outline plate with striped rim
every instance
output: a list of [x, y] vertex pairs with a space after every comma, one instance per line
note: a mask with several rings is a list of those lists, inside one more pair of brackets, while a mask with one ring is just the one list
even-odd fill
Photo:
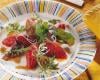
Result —
[[[56, 18], [61, 20], [69, 24], [73, 34], [75, 38], [75, 44], [73, 53], [72, 53], [67, 61], [67, 64], [62, 66], [60, 70], [50, 72], [46, 74], [41, 73], [37, 72], [33, 74], [31, 71], [20, 71], [15, 69], [15, 65], [9, 62], [9, 63], [0, 59], [0, 66], [7, 72], [19, 78], [24, 79], [31, 80], [35, 79], [37, 80], [41, 79], [46, 80], [71, 80], [77, 77], [78, 76], [87, 69], [88, 66], [92, 61], [95, 55], [96, 51], [96, 47], [95, 40], [96, 42], [95, 36], [87, 27], [84, 23], [82, 19], [82, 14], [75, 9], [69, 6], [62, 3], [56, 2], [57, 1], [37, 0], [33, 0], [29, 1], [27, 0], [25, 1], [20, 1], [9, 5], [5, 7], [0, 10], [0, 26], [1, 30], [0, 35], [3, 33], [2, 30], [3, 26], [8, 23], [11, 22], [15, 21], [22, 22], [33, 14], [34, 14], [34, 12], [38, 14], [38, 16], [44, 19], [52, 19]], [[1, 54], [0, 57], [1, 59]]]

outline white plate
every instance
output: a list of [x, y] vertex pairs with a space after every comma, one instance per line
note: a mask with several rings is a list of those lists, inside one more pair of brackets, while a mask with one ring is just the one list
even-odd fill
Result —
[[[34, 11], [37, 12], [40, 17], [44, 19], [51, 19], [56, 18], [60, 19], [65, 22], [69, 24], [71, 27], [71, 32], [72, 32], [74, 36], [76, 41], [74, 46], [72, 47], [73, 51], [71, 56], [70, 54], [68, 61], [67, 59], [64, 64], [62, 62], [61, 66], [62, 65], [58, 71], [54, 71], [50, 72], [49, 73], [44, 75], [43, 73], [39, 73], [39, 72], [37, 69], [36, 71], [32, 70], [28, 71], [24, 70], [19, 70], [15, 68], [16, 66], [16, 64], [10, 61], [7, 62], [1, 59], [0, 60], [0, 64], [2, 68], [6, 71], [19, 78], [24, 79], [32, 80], [35, 79], [35, 80], [42, 79], [51, 79], [53, 80], [58, 79], [56, 80], [62, 79], [69, 80], [73, 79], [79, 75], [86, 70], [88, 66], [92, 61], [95, 55], [96, 49], [95, 41], [95, 37], [91, 31], [87, 28], [82, 19], [82, 15], [77, 11], [71, 7], [61, 3], [53, 1], [43, 1], [34, 0], [30, 1], [24, 1], [19, 2], [9, 5], [6, 7], [0, 10], [0, 26], [3, 26], [9, 23], [9, 22], [13, 22], [17, 21], [23, 24], [24, 21], [34, 13]], [[0, 38], [1, 39], [0, 42], [4, 36], [4, 32], [1, 32], [0, 35], [1, 35]], [[0, 55], [0, 59], [2, 56], [3, 55]], [[24, 64], [24, 62], [21, 63]], [[68, 64], [65, 64], [66, 63]]]

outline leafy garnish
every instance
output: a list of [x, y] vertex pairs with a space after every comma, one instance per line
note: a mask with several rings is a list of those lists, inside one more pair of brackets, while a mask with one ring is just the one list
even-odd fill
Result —
[[11, 50], [13, 52], [27, 52], [25, 51], [29, 50], [28, 46], [27, 48], [23, 48], [19, 49]]
[[56, 67], [59, 67], [57, 66], [59, 65], [54, 63], [55, 57], [51, 57], [50, 59], [49, 57], [49, 61], [48, 68], [51, 69], [55, 70], [59, 68]]
[[27, 48], [15, 49], [11, 49], [8, 53], [8, 55], [13, 56], [18, 56], [23, 54], [30, 49], [29, 48], [28, 46]]
[[62, 29], [56, 29], [55, 34], [58, 39], [62, 40], [70, 45], [73, 45], [75, 41], [75, 38], [73, 37], [71, 33], [66, 32]]
[[21, 26], [19, 23], [15, 22], [17, 23], [14, 23], [10, 24], [12, 23], [8, 24], [7, 28], [6, 28], [8, 33], [15, 32], [16, 32], [20, 33], [24, 31], [24, 26]]
[[56, 23], [60, 22], [60, 20], [54, 19], [47, 21], [51, 23], [53, 24], [57, 24]]
[[38, 55], [37, 58], [38, 65], [39, 65], [42, 71], [46, 72], [48, 69], [53, 70], [57, 70], [58, 69], [57, 66], [59, 65], [54, 63], [55, 57], [52, 57], [52, 58], [42, 55]]
[[45, 72], [49, 69], [51, 70], [55, 70], [59, 68], [56, 67], [59, 65], [54, 63], [55, 57], [49, 58], [51, 57], [46, 56], [45, 54], [48, 52], [46, 47], [45, 44], [46, 43], [42, 43], [41, 45], [40, 43], [39, 49], [36, 56], [37, 58], [37, 62], [42, 71]]
[[36, 23], [36, 28], [35, 32], [38, 38], [38, 40], [40, 43], [43, 42], [47, 35], [48, 31], [48, 23], [46, 22], [41, 22], [37, 24]]

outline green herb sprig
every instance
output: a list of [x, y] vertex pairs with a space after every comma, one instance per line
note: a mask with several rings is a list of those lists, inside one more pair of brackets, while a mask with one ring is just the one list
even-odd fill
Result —
[[46, 37], [48, 32], [48, 23], [46, 22], [41, 22], [37, 24], [36, 23], [36, 28], [35, 32], [38, 38], [39, 43], [42, 43]]
[[8, 50], [8, 55], [12, 56], [16, 56], [14, 55], [19, 56], [23, 54], [30, 49], [29, 48], [29, 47], [25, 48], [17, 49], [13, 49], [9, 51]]
[[20, 33], [24, 31], [25, 30], [23, 25], [22, 27], [19, 23], [16, 22], [14, 23], [7, 24], [9, 25], [6, 27], [6, 29], [8, 33], [15, 32]]

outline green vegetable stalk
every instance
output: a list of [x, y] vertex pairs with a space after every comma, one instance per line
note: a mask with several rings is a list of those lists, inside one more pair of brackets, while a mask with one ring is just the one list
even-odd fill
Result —
[[75, 41], [75, 38], [73, 37], [71, 33], [66, 32], [62, 29], [56, 29], [55, 34], [58, 39], [62, 40], [70, 45], [73, 45]]

